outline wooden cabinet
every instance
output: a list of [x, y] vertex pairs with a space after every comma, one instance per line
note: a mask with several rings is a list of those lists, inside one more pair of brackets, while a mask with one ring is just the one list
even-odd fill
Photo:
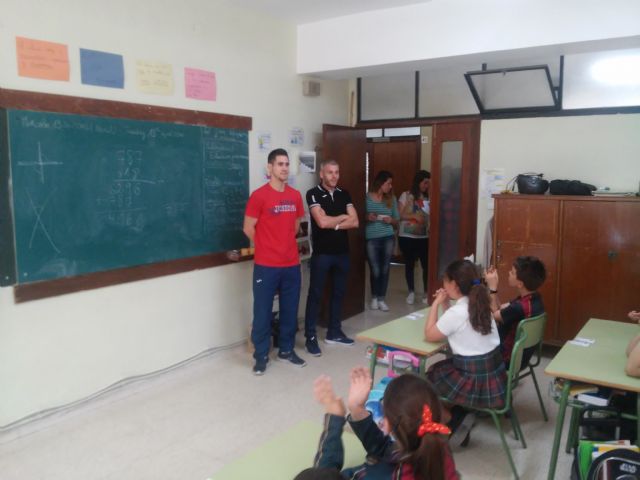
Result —
[[640, 308], [640, 199], [634, 198], [519, 195], [496, 195], [494, 235], [494, 260], [502, 280], [500, 286], [501, 300], [506, 301], [518, 295], [515, 289], [508, 288], [505, 281], [513, 260], [518, 255], [536, 255], [544, 262], [547, 269], [547, 280], [540, 290], [549, 317], [544, 339], [551, 343], [560, 343], [573, 338], [590, 317], [627, 321], [627, 311]]

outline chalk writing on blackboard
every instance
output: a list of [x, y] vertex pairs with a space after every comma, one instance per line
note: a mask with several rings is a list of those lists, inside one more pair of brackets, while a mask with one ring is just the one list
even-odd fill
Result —
[[246, 131], [189, 125], [52, 113], [7, 110], [13, 197], [16, 268], [21, 281], [36, 281], [192, 257], [229, 250], [247, 244], [242, 232], [243, 211], [248, 195], [248, 135]]

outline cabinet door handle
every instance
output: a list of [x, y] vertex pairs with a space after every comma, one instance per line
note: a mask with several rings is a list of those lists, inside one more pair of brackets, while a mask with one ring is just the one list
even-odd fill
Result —
[[611, 250], [609, 250], [607, 254], [607, 255], [610, 261], [611, 260], [615, 259], [618, 255], [618, 252]]

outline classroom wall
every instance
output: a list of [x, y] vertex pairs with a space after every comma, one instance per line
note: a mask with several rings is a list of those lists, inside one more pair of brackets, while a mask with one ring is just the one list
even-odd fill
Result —
[[638, 191], [640, 179], [640, 114], [623, 114], [563, 117], [548, 117], [482, 121], [480, 147], [480, 196], [478, 204], [477, 247], [479, 262], [484, 264], [486, 260], [482, 256], [486, 226], [493, 213], [489, 206], [494, 202], [483, 194], [482, 174], [487, 169], [500, 168], [504, 170], [506, 182], [519, 173], [533, 172], [544, 173], [545, 179], [575, 179], [601, 187], [609, 186], [611, 190]]
[[[293, 156], [300, 150], [313, 150], [321, 140], [322, 123], [346, 124], [348, 117], [348, 82], [321, 81], [320, 97], [302, 97], [302, 78], [296, 74], [296, 26], [232, 7], [228, 3], [209, 0], [174, 2], [170, 0], [115, 0], [108, 2], [65, 0], [2, 0], [0, 26], [0, 87], [242, 115], [253, 117], [253, 130], [250, 134], [250, 186], [252, 190], [263, 183], [266, 154], [257, 148], [257, 133], [271, 132], [272, 147], [287, 146], [291, 127], [304, 128], [304, 145], [289, 149]], [[252, 263], [247, 262], [109, 287], [15, 305], [11, 288], [0, 289], [0, 426], [5, 426], [30, 415], [86, 397], [125, 378], [162, 369], [210, 349], [241, 341], [247, 336], [252, 307], [251, 284]], [[17, 77], [15, 55], [15, 35], [68, 44], [72, 79], [67, 83]], [[81, 85], [78, 52], [79, 47], [121, 54], [125, 64], [125, 90]], [[162, 61], [173, 65], [175, 92], [168, 96], [137, 93], [133, 68], [137, 59]], [[217, 72], [218, 100], [214, 102], [185, 99], [182, 75], [184, 66]], [[316, 182], [313, 174], [301, 174], [295, 177], [295, 187], [304, 191]], [[246, 356], [247, 375], [252, 361]]]

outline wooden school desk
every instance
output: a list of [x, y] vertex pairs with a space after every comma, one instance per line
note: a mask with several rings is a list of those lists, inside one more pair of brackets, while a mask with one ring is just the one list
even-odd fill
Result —
[[392, 347], [412, 353], [420, 358], [419, 371], [421, 375], [425, 373], [426, 362], [428, 357], [443, 350], [447, 342], [428, 342], [424, 340], [424, 327], [426, 315], [430, 308], [425, 308], [373, 328], [364, 331], [355, 336], [359, 340], [373, 342], [373, 349], [370, 364], [371, 375], [373, 380], [377, 361], [377, 354], [380, 347]]
[[[319, 417], [317, 422], [304, 421], [285, 431], [245, 455], [226, 465], [207, 480], [244, 480], [256, 478], [263, 480], [291, 480], [301, 471], [312, 466], [322, 431], [322, 421]], [[357, 437], [352, 433], [345, 430], [342, 437], [345, 450], [344, 463], [345, 467], [353, 467], [365, 462], [366, 453]]]
[[[628, 343], [640, 330], [636, 324], [625, 323], [614, 321], [595, 319], [590, 319], [576, 336], [596, 340], [589, 348], [566, 343], [545, 369], [546, 374], [555, 377], [561, 378], [565, 380], [560, 399], [548, 476], [548, 480], [554, 480], [559, 448], [571, 382], [576, 381], [633, 392], [640, 392], [640, 379], [630, 377], [625, 374], [626, 357], [625, 352]], [[637, 413], [640, 414], [640, 400]]]

